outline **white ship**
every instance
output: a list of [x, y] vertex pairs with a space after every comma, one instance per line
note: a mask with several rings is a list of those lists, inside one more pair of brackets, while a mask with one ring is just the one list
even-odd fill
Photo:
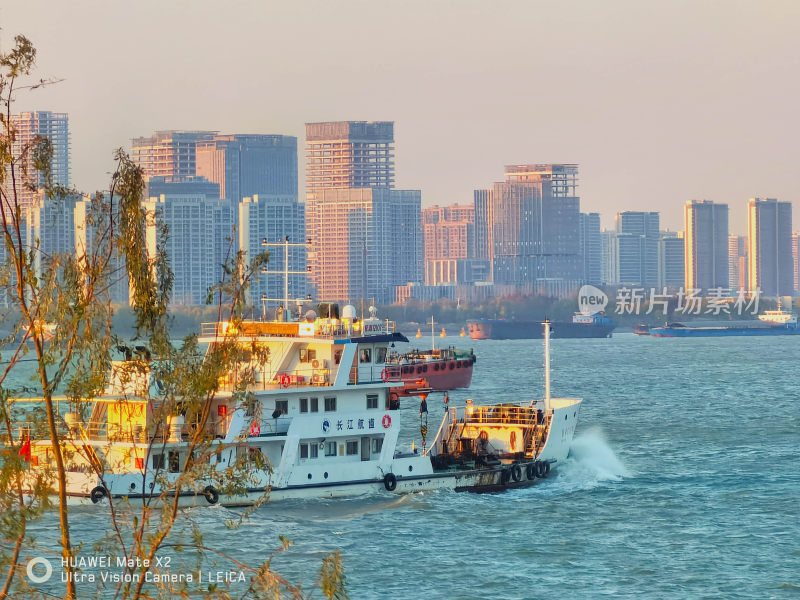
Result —
[[[248, 391], [257, 399], [260, 415], [235, 404], [233, 388], [239, 374], [233, 373], [221, 383], [211, 405], [207, 431], [213, 438], [209, 469], [220, 473], [245, 460], [250, 466], [247, 487], [231, 492], [219, 487], [211, 476], [179, 494], [179, 505], [248, 505], [268, 499], [346, 496], [378, 491], [395, 494], [445, 488], [461, 491], [496, 491], [533, 484], [566, 459], [578, 418], [581, 399], [551, 397], [549, 379], [549, 324], [544, 324], [545, 382], [543, 397], [519, 403], [499, 402], [447, 408], [435, 436], [428, 438], [426, 397], [429, 391], [423, 379], [413, 384], [386, 381], [386, 358], [394, 344], [408, 340], [394, 330], [394, 324], [374, 317], [358, 320], [353, 306], [345, 306], [340, 317], [336, 305], [320, 305], [322, 316], [295, 322], [243, 322], [236, 333], [236, 344], [269, 349], [269, 360], [239, 365], [256, 376]], [[94, 400], [90, 423], [78, 423], [75, 413], [66, 413], [64, 426], [74, 434], [67, 467], [68, 495], [73, 502], [91, 504], [108, 498], [144, 501], [160, 497], [163, 483], [177, 480], [186, 461], [191, 428], [182, 415], [172, 415], [161, 425], [154, 423], [153, 379], [145, 372], [138, 380], [120, 376], [130, 360], [115, 363], [105, 397]], [[52, 464], [49, 439], [26, 439], [32, 472]], [[234, 333], [229, 322], [203, 324], [199, 341], [212, 347]], [[420, 434], [412, 449], [399, 451], [398, 437], [403, 419], [412, 419]], [[400, 402], [413, 402], [418, 397], [420, 424], [415, 411], [399, 411]], [[17, 444], [23, 444], [23, 429]]]

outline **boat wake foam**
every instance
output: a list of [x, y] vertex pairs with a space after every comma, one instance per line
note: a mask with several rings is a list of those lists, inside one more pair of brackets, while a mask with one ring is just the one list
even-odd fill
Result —
[[564, 470], [568, 475], [577, 474], [590, 475], [596, 482], [611, 481], [620, 481], [624, 478], [630, 476], [629, 472], [613, 451], [600, 428], [591, 428], [577, 436], [573, 439], [568, 460]]

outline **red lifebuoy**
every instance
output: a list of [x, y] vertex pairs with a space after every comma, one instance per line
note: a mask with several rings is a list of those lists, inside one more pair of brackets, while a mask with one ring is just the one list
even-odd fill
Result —
[[383, 427], [388, 429], [391, 425], [391, 417], [387, 414], [385, 414], [382, 419], [382, 423]]
[[286, 372], [281, 375], [280, 383], [283, 388], [288, 388], [290, 385], [291, 381], [289, 376]]
[[486, 441], [488, 441], [488, 433], [486, 429], [484, 429], [479, 432], [479, 439]]
[[251, 436], [256, 436], [260, 435], [260, 426], [258, 422], [254, 421], [251, 426], [250, 431]]
[[381, 373], [381, 378], [383, 382], [388, 382], [389, 380], [389, 374], [387, 370], [387, 369], [384, 368]]

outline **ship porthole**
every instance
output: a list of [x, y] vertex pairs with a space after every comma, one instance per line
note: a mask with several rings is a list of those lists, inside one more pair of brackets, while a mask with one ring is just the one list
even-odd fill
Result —
[[565, 422], [567, 420], [568, 416], [569, 415], [565, 415]]
[[413, 472], [413, 466], [409, 465], [408, 469], [410, 473], [412, 470]]
[[308, 478], [309, 480], [312, 479], [312, 474], [310, 473], [308, 473]]
[[328, 477], [328, 472], [325, 472], [324, 474], [324, 478], [327, 479]]

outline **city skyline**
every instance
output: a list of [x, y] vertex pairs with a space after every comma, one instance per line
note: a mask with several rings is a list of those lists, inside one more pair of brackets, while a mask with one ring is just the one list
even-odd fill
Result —
[[[633, 2], [613, 2], [600, 9], [589, 3], [560, 6], [516, 3], [490, 12], [477, 3], [390, 6], [360, 3], [274, 8], [243, 4], [227, 12], [228, 22], [221, 28], [210, 4], [188, 12], [179, 5], [161, 6], [157, 20], [148, 17], [147, 2], [133, 14], [121, 6], [87, 7], [11, 1], [0, 10], [4, 25], [0, 45], [8, 49], [13, 34], [27, 35], [38, 48], [40, 75], [66, 79], [33, 95], [19, 95], [19, 110], [47, 109], [70, 113], [74, 183], [83, 189], [104, 186], [114, 147], [128, 147], [132, 136], [168, 127], [302, 136], [305, 121], [388, 118], [396, 122], [398, 188], [421, 188], [424, 206], [469, 202], [473, 192], [494, 179], [497, 164], [572, 161], [581, 165], [582, 211], [600, 213], [607, 229], [617, 211], [660, 211], [664, 228], [681, 229], [681, 204], [694, 197], [736, 206], [751, 197], [778, 197], [800, 210], [800, 183], [793, 175], [792, 144], [798, 132], [791, 99], [797, 95], [795, 40], [790, 32], [800, 7], [792, 2], [734, 3], [720, 7], [683, 2], [643, 5]], [[204, 32], [221, 43], [193, 46], [191, 52], [177, 52], [181, 39]], [[387, 19], [416, 35], [385, 39], [378, 24]], [[731, 232], [746, 232], [745, 211], [731, 210]], [[114, 42], [141, 31], [150, 42], [125, 46]], [[509, 76], [516, 78], [514, 96], [496, 93]], [[130, 89], [159, 89], [147, 103]], [[67, 18], [88, 35], [60, 27]], [[355, 94], [348, 82], [357, 80], [363, 93]], [[269, 24], [269, 39], [254, 33]], [[354, 49], [374, 46], [382, 49], [374, 54]], [[477, 35], [488, 43], [471, 44]]]

